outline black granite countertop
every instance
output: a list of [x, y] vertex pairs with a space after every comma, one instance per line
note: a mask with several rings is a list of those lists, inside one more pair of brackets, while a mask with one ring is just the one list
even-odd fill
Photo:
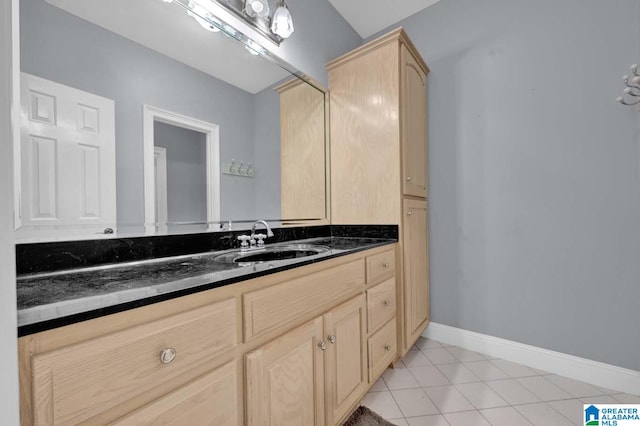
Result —
[[84, 268], [71, 269], [47, 273], [19, 275], [17, 280], [18, 334], [22, 336], [153, 303], [258, 277], [384, 245], [396, 243], [396, 239], [378, 238], [323, 237], [289, 242], [321, 245], [330, 248], [326, 252], [307, 257], [259, 263], [223, 263], [213, 259], [223, 252], [216, 251]]

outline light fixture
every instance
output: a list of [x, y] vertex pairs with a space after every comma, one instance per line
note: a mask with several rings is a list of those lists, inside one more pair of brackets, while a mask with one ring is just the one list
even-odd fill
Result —
[[294, 28], [291, 14], [284, 0], [281, 0], [278, 4], [275, 10], [273, 15], [271, 25], [271, 32], [285, 39], [287, 38], [294, 32]]
[[193, 0], [190, 0], [188, 6], [189, 9], [187, 13], [192, 17], [205, 29], [212, 32], [219, 32], [220, 30], [219, 26], [214, 25], [214, 23], [221, 25], [220, 21], [219, 21], [212, 15], [208, 9], [198, 2]]
[[248, 39], [246, 44], [245, 47], [251, 54], [256, 56], [260, 55], [264, 55], [266, 52], [264, 48], [257, 43], [251, 39]]
[[247, 15], [252, 18], [259, 17], [263, 18], [269, 16], [270, 9], [269, 8], [268, 0], [245, 0], [245, 6], [244, 10]]

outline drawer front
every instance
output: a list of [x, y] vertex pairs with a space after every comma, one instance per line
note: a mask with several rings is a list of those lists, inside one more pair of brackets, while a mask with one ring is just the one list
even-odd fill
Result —
[[372, 283], [391, 276], [395, 274], [395, 267], [396, 251], [394, 249], [385, 252], [366, 257], [366, 263], [367, 283]]
[[369, 377], [370, 383], [380, 375], [387, 367], [391, 363], [395, 360], [397, 353], [396, 322], [395, 318], [368, 339], [369, 369]]
[[395, 316], [396, 310], [396, 279], [393, 277], [374, 287], [367, 290], [368, 333], [370, 333]]
[[[34, 415], [35, 425], [67, 425], [80, 423], [167, 382], [175, 381], [177, 386], [188, 380], [188, 371], [195, 365], [210, 362], [212, 367], [231, 358], [237, 344], [237, 332], [236, 299], [229, 299], [210, 305], [117, 332], [32, 357]], [[171, 359], [171, 349], [175, 350], [175, 358]]]
[[206, 375], [151, 403], [112, 424], [114, 426], [155, 426], [159, 425], [170, 426], [197, 425], [202, 426], [226, 426], [239, 425], [238, 389], [238, 371], [235, 362], [231, 362]]
[[323, 306], [327, 307], [350, 294], [354, 294], [364, 286], [364, 261], [361, 259], [333, 267], [329, 269], [294, 279], [243, 295], [243, 309], [245, 332], [245, 341], [266, 332], [274, 330], [289, 323], [306, 316], [312, 311], [316, 311]]

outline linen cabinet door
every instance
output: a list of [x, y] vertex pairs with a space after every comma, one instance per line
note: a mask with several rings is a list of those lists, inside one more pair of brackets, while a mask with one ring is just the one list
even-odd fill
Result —
[[428, 244], [428, 213], [426, 201], [404, 200], [403, 206], [404, 216], [403, 238], [404, 304], [405, 325], [404, 329], [406, 345], [405, 349], [413, 345], [429, 322], [430, 307], [429, 300], [429, 267]]
[[403, 193], [406, 195], [427, 198], [427, 98], [426, 75], [416, 60], [403, 44], [401, 49], [402, 91], [401, 99], [402, 105], [402, 147]]
[[246, 423], [253, 426], [274, 425], [282, 426], [324, 425], [324, 359], [322, 347], [326, 347], [322, 339], [323, 324], [321, 316], [281, 336], [251, 352], [245, 356], [246, 390]]
[[327, 424], [332, 425], [341, 420], [366, 391], [367, 383], [366, 340], [366, 296], [362, 294], [335, 308], [324, 315], [325, 337], [328, 347], [326, 353], [326, 388]]

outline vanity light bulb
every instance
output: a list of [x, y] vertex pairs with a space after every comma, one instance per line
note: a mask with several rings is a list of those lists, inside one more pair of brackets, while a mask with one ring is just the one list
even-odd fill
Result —
[[283, 0], [277, 7], [275, 11], [272, 19], [271, 28], [272, 33], [276, 34], [284, 39], [288, 38], [294, 31], [292, 16]]
[[263, 18], [268, 16], [270, 11], [269, 9], [269, 5], [267, 0], [246, 0], [245, 5], [245, 12], [248, 16], [253, 17], [259, 17]]

